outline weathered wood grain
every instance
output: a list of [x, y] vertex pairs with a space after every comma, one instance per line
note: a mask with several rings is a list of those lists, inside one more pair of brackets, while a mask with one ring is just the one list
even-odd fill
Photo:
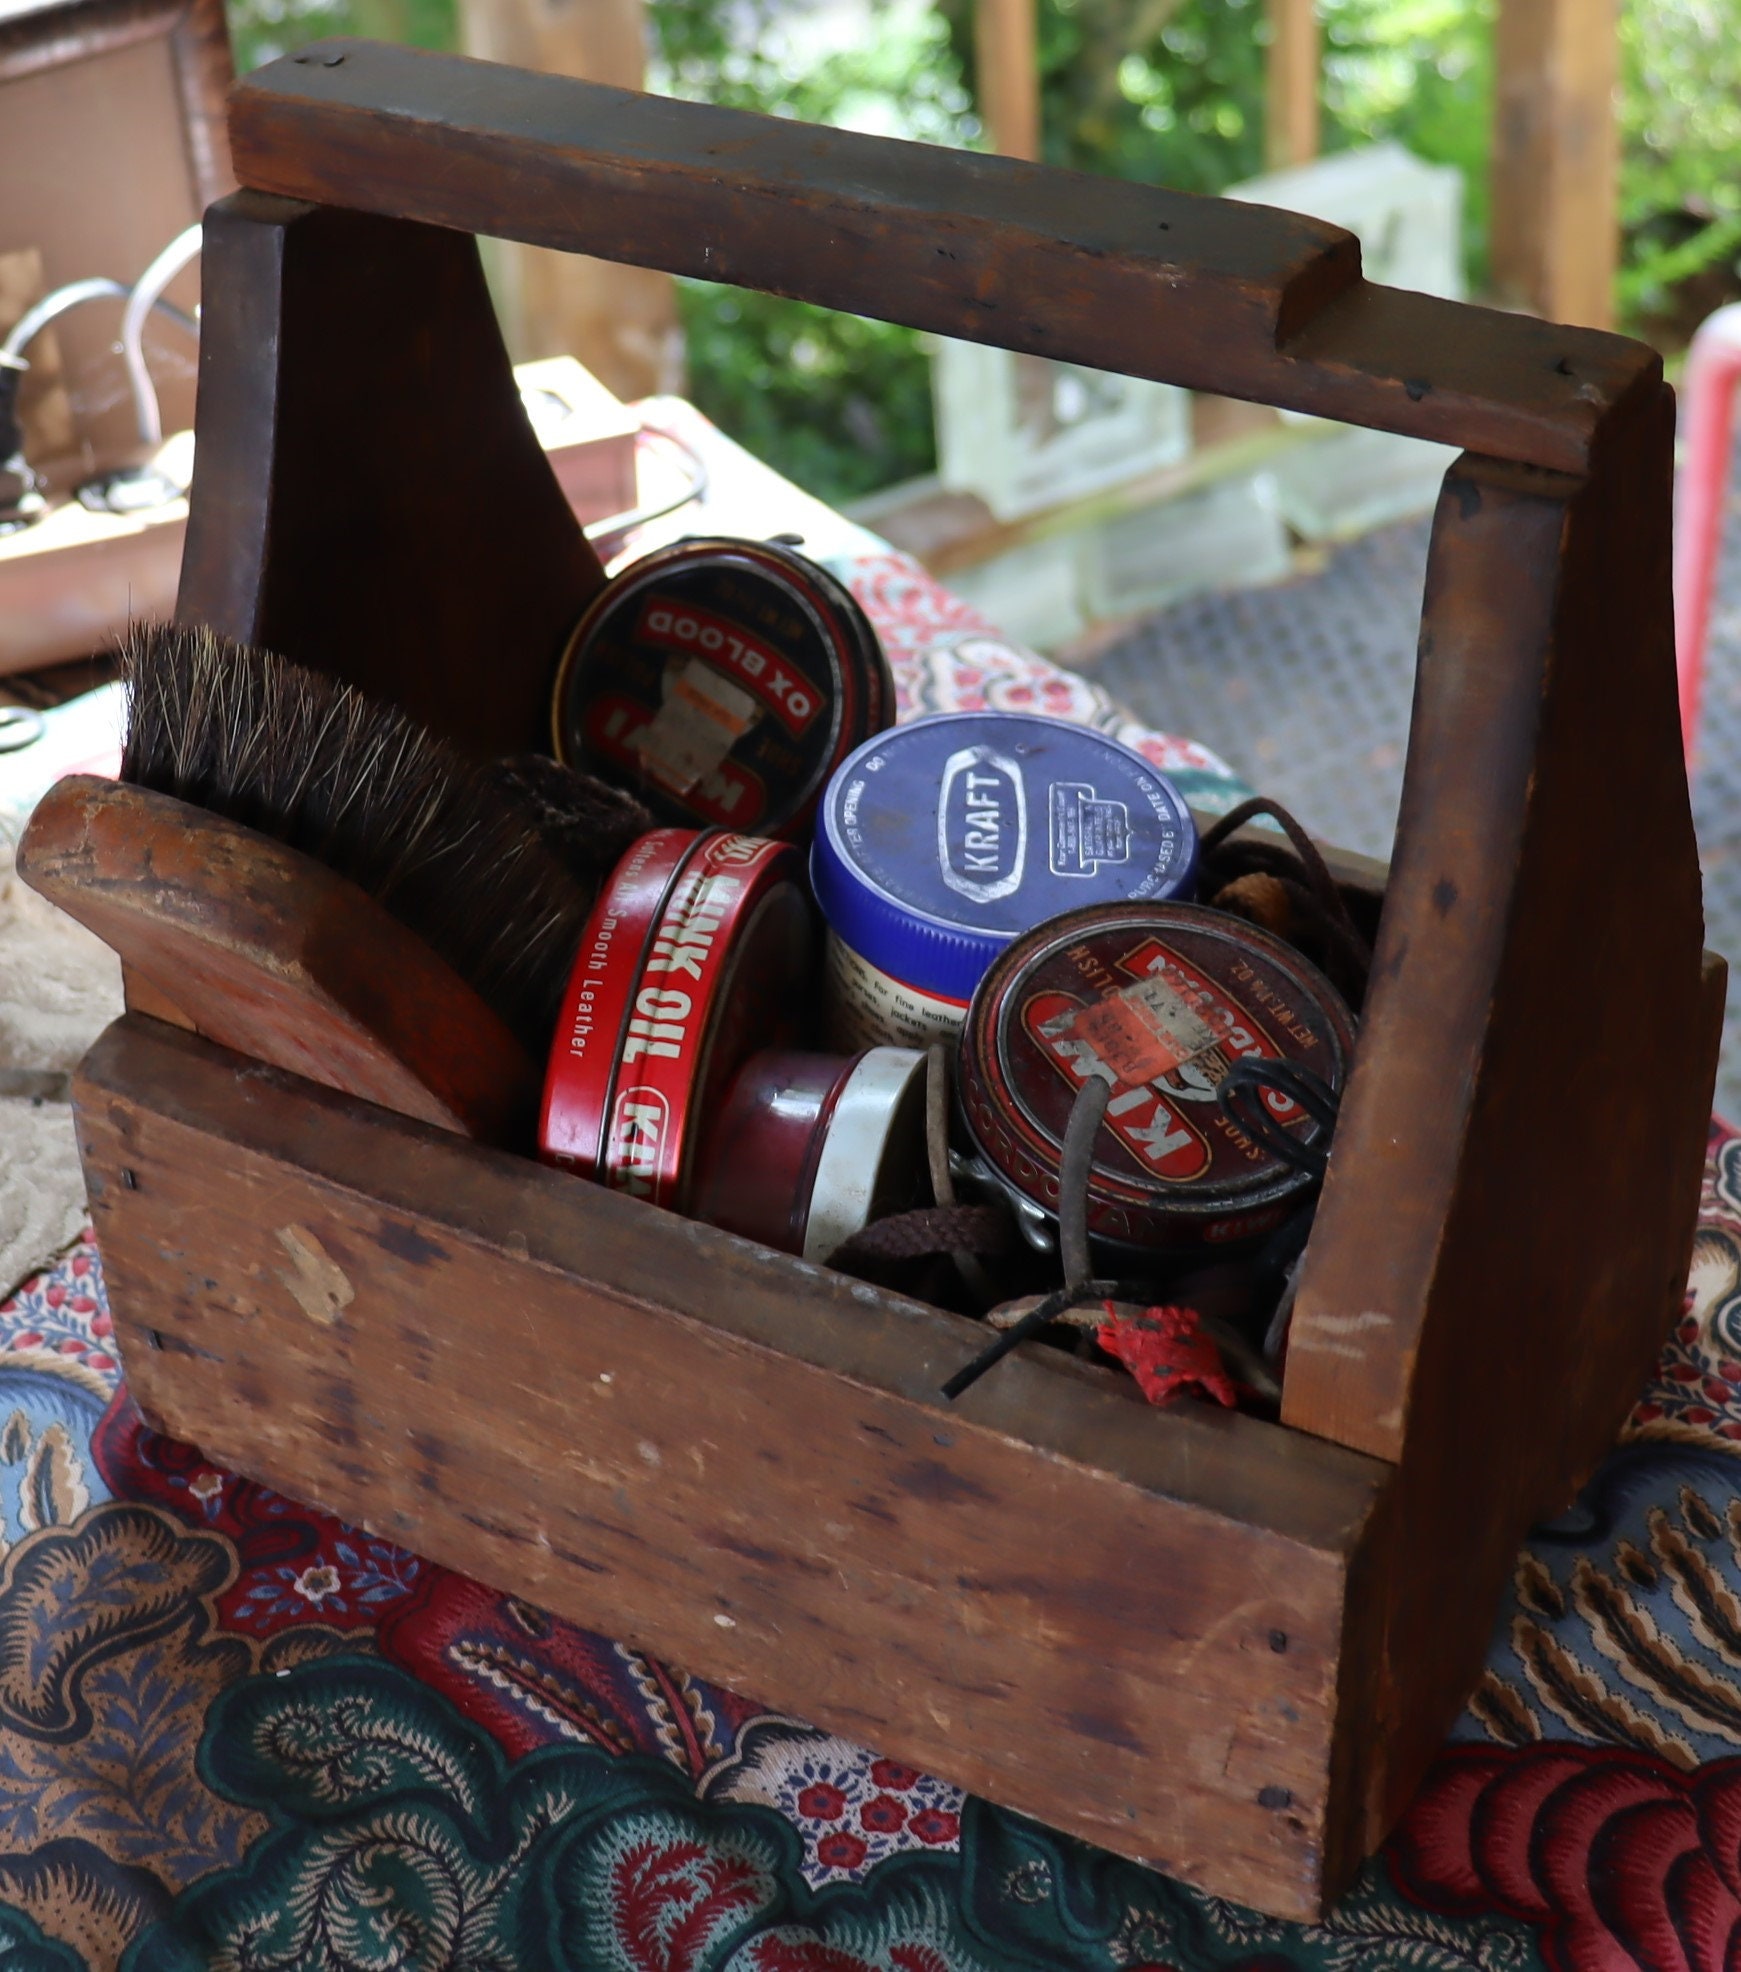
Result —
[[1351, 234], [1293, 215], [992, 157], [838, 131], [379, 44], [318, 43], [246, 76], [232, 98], [231, 139], [241, 182], [266, 192], [542, 244], [784, 294], [953, 336], [1389, 429], [1566, 470], [1582, 469], [1608, 413], [1661, 380], [1660, 358], [1638, 343], [1365, 284]]
[[1613, 1441], [1683, 1303], [1721, 1024], [1724, 966], [1704, 958], [1698, 865], [1679, 745], [1669, 607], [1670, 406], [1666, 395], [1611, 471], [1583, 482], [1467, 459], [1451, 470], [1435, 523], [1403, 805], [1359, 1049], [1297, 1304], [1284, 1392], [1284, 1421], [1398, 1462], [1395, 1510], [1406, 1546], [1434, 1559], [1397, 1568], [1377, 1592], [1392, 1604], [1376, 1712], [1390, 1770], [1370, 1775], [1374, 1837], [1401, 1808], [1435, 1711], [1445, 1714], [1480, 1671], [1480, 1643], [1443, 1623], [1447, 1607], [1495, 1602], [1525, 1527], [1561, 1509]]
[[107, 942], [128, 968], [129, 1004], [163, 1005], [202, 1033], [250, 1056], [447, 1129], [497, 1142], [527, 1142], [541, 1076], [512, 1034], [466, 982], [361, 888], [283, 843], [161, 793], [87, 775], [56, 782], [35, 810], [18, 848], [18, 873], [35, 889]]
[[937, 1386], [982, 1344], [976, 1327], [520, 1160], [490, 1153], [224, 1054], [196, 1038], [129, 1015], [88, 1056], [76, 1088], [80, 1138], [130, 1388], [150, 1419], [241, 1469], [455, 1567], [1221, 1893], [1304, 1915], [1319, 1906], [1329, 1795], [1346, 1574], [1390, 1477], [1382, 1464], [1236, 1414], [1188, 1404], [1163, 1417], [1132, 1401], [1114, 1377], [1029, 1349], [951, 1408]]
[[197, 452], [177, 613], [385, 697], [469, 753], [497, 754], [547, 743], [551, 681], [565, 640], [604, 576], [523, 413], [472, 241], [436, 230], [236, 194], [206, 214]]
[[[1394, 1460], [1403, 1457], [1416, 1401], [1440, 1402], [1438, 1383], [1418, 1359], [1429, 1327], [1467, 1338], [1478, 1320], [1454, 1301], [1437, 1306], [1436, 1269], [1463, 1273], [1468, 1240], [1511, 1295], [1548, 1291], [1523, 1340], [1543, 1369], [1570, 1346], [1596, 1294], [1613, 1301], [1639, 1375], [1678, 1305], [1715, 1061], [1701, 980], [1703, 918], [1685, 772], [1673, 741], [1674, 683], [1667, 584], [1671, 410], [1665, 398], [1620, 471], [1586, 483], [1472, 459], [1453, 467], [1435, 519], [1404, 798], [1362, 1037], [1297, 1315], [1285, 1410], [1289, 1421]], [[1605, 1419], [1627, 1385], [1623, 1375], [1603, 1403]], [[1560, 1426], [1577, 1415], [1561, 1387]], [[1481, 1351], [1455, 1354], [1483, 1374]]]

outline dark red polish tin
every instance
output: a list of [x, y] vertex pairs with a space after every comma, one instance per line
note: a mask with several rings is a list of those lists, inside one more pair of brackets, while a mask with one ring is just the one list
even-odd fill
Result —
[[635, 562], [606, 585], [578, 624], [559, 667], [553, 702], [553, 735], [558, 758], [634, 789], [661, 820], [780, 837], [803, 837], [834, 767], [863, 740], [893, 724], [895, 705], [892, 677], [874, 631], [850, 593], [828, 572], [784, 544], [717, 539], [683, 541]]
[[787, 1252], [823, 1263], [848, 1238], [878, 1217], [922, 1203], [926, 1195], [924, 1054], [887, 1046], [848, 1056], [789, 1051], [764, 1051], [745, 1062], [706, 1131], [693, 1190], [693, 1216]]

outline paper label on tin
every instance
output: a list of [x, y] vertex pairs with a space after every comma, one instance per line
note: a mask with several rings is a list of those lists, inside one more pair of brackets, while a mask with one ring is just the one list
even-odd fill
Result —
[[648, 774], [674, 794], [687, 795], [719, 768], [734, 744], [753, 726], [759, 714], [756, 699], [697, 657], [667, 676], [663, 701], [657, 714], [635, 735], [633, 743]]
[[627, 918], [629, 937], [642, 937], [645, 927], [630, 909], [646, 867], [667, 847], [667, 837], [655, 831], [642, 837], [616, 871], [604, 899], [588, 926], [589, 941], [579, 956], [571, 982], [564, 1046], [569, 1057], [584, 1061], [596, 1038], [600, 1049], [608, 1050], [617, 1044], [614, 1026], [606, 1033], [598, 1033], [600, 1009], [609, 1000], [608, 981], [617, 963], [616, 948]]
[[695, 651], [724, 685], [727, 673], [746, 690], [752, 709], [757, 699], [797, 738], [813, 722], [821, 705], [821, 695], [790, 659], [734, 621], [679, 598], [656, 594], [645, 601], [635, 630], [636, 637], [668, 651]]
[[865, 960], [832, 931], [826, 939], [824, 1027], [829, 1046], [848, 1053], [883, 1046], [923, 1048], [938, 1040], [954, 1041], [967, 1011], [963, 1003], [927, 994], [898, 981]]
[[1126, 1084], [1154, 1082], [1215, 1047], [1218, 1039], [1213, 1029], [1175, 988], [1158, 976], [1147, 977], [1081, 1009], [1069, 1023], [1070, 1037], [1086, 1044]]

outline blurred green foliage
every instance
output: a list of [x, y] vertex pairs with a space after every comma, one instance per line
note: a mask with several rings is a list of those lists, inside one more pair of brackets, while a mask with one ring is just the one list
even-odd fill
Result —
[[1429, 162], [1457, 166], [1464, 178], [1464, 258], [1471, 289], [1480, 290], [1486, 275], [1492, 77], [1492, 24], [1496, 0], [1319, 0], [1324, 22], [1325, 148], [1333, 149], [1390, 138]]
[[1733, 297], [1737, 258], [1741, 253], [1741, 0], [1627, 0], [1621, 23], [1623, 76], [1621, 218], [1625, 242], [1619, 299], [1624, 316], [1685, 330], [1717, 303]]
[[732, 288], [685, 281], [679, 290], [691, 395], [705, 413], [753, 453], [807, 489], [836, 504], [934, 469], [935, 449], [928, 360], [913, 333], [890, 325]]
[[[1263, 0], [1039, 0], [1040, 56], [1045, 154], [1049, 162], [1197, 192], [1215, 193], [1263, 171], [1267, 11]], [[1477, 284], [1484, 269], [1493, 0], [1318, 0], [1323, 39], [1323, 147], [1327, 152], [1390, 137], [1429, 161], [1460, 166], [1467, 184], [1466, 248]], [[973, 0], [939, 0], [962, 72], [973, 70]]]
[[[822, 498], [837, 504], [935, 468], [929, 361], [917, 335], [889, 324], [705, 283], [685, 281], [679, 289], [691, 396], [701, 410], [767, 462]], [[651, 0], [656, 82], [673, 95], [959, 147], [978, 137], [978, 126], [944, 20], [927, 5], [904, 0], [872, 5], [870, 36], [847, 45], [815, 32], [805, 0]]]
[[349, 35], [439, 49], [453, 49], [458, 43], [458, 0], [228, 0], [227, 13], [236, 66], [240, 74], [318, 39], [336, 35]]
[[656, 84], [675, 96], [950, 145], [968, 144], [978, 133], [971, 96], [952, 46], [948, 23], [923, 0], [870, 0], [868, 36], [844, 44], [812, 0], [648, 0]]
[[[1264, 169], [1265, 0], [1038, 0], [1044, 154], [1051, 163], [1213, 194]], [[934, 465], [927, 364], [919, 339], [907, 332], [717, 290], [689, 289], [684, 298], [692, 393], [703, 409], [782, 469], [825, 497], [838, 500]], [[971, 145], [982, 138], [968, 82], [974, 70], [973, 0], [871, 6], [871, 34], [858, 46], [805, 60], [806, 0], [656, 0], [651, 11], [666, 87], [676, 94], [939, 142]], [[1393, 137], [1433, 161], [1459, 164], [1469, 183], [1465, 243], [1476, 281], [1483, 270], [1493, 0], [1319, 0], [1325, 28], [1324, 140], [1327, 150]], [[778, 349], [805, 351], [809, 369], [787, 367]], [[873, 419], [878, 443], [864, 442]]]
[[[1215, 193], [1263, 169], [1265, 0], [1038, 0], [1044, 143], [1049, 162], [1190, 190]], [[905, 330], [697, 283], [684, 285], [691, 393], [704, 410], [763, 457], [824, 497], [840, 501], [933, 465], [928, 366], [918, 339]], [[1741, 0], [1622, 0], [1622, 313], [1669, 339], [1733, 293], [1741, 242]], [[973, 99], [973, 0], [869, 0], [862, 35], [842, 34], [814, 0], [649, 0], [654, 86], [682, 96], [950, 145], [982, 142]], [[1318, 0], [1324, 35], [1323, 140], [1327, 151], [1386, 138], [1464, 172], [1467, 269], [1477, 290], [1485, 273], [1495, 0]], [[438, 47], [456, 44], [458, 0], [231, 0], [232, 32], [241, 69], [329, 33], [356, 33]]]

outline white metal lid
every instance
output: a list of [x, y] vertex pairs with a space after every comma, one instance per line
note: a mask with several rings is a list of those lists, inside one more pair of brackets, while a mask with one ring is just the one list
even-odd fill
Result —
[[820, 1263], [912, 1188], [915, 1174], [925, 1167], [925, 1054], [919, 1050], [879, 1046], [866, 1052], [842, 1087], [830, 1119], [812, 1187], [802, 1257]]

